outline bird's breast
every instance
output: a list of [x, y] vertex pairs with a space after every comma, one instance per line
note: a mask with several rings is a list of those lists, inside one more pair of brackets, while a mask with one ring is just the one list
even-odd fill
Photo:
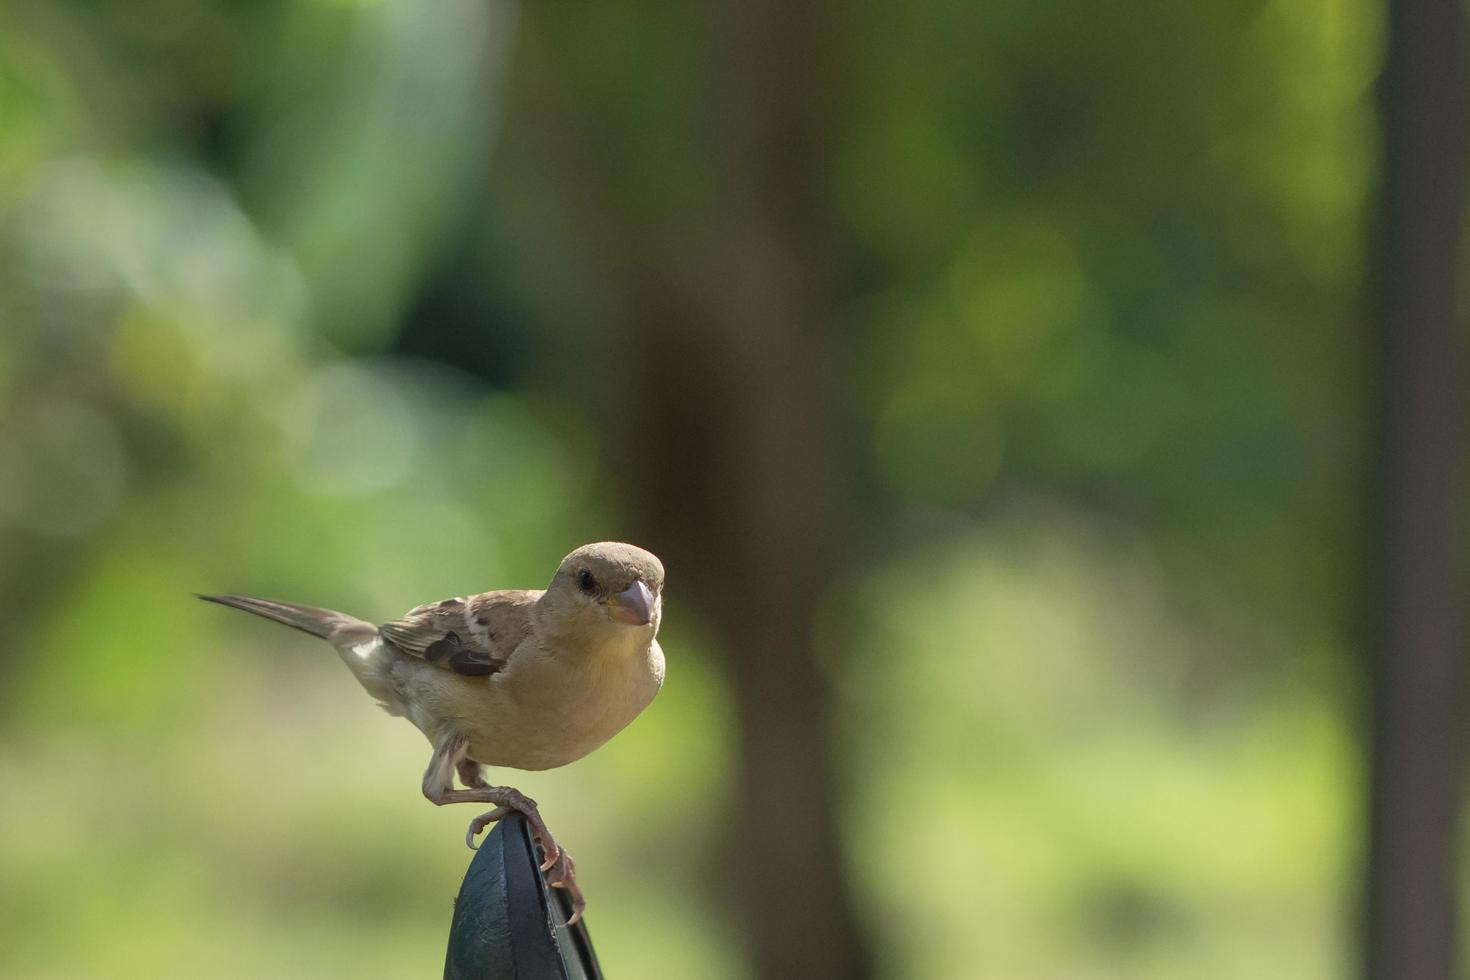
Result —
[[470, 756], [486, 764], [533, 770], [553, 768], [570, 763], [590, 753], [626, 727], [654, 698], [661, 686], [664, 668], [662, 651], [654, 641], [633, 656], [583, 657], [542, 654], [512, 663], [506, 671], [490, 680], [502, 695], [501, 702], [470, 726]]

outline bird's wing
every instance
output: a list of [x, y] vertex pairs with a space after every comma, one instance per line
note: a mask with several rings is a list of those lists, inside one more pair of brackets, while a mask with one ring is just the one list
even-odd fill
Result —
[[504, 667], [511, 654], [531, 632], [531, 611], [541, 592], [507, 590], [445, 600], [416, 607], [400, 618], [380, 625], [379, 630], [384, 639], [403, 652], [418, 657], [435, 666], [467, 676], [482, 676], [495, 673]]

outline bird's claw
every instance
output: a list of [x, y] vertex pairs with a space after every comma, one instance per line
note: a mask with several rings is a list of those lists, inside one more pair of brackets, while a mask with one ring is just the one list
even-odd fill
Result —
[[472, 851], [478, 849], [476, 838], [483, 829], [513, 812], [520, 812], [529, 823], [532, 838], [542, 852], [543, 859], [539, 867], [550, 887], [566, 890], [574, 909], [566, 924], [572, 925], [579, 921], [586, 906], [585, 899], [575, 880], [575, 865], [570, 855], [558, 844], [540, 816], [534, 802], [525, 797], [515, 801], [524, 805], [505, 804], [474, 818], [470, 823], [466, 836], [466, 843]]
[[472, 850], [478, 850], [477, 836], [486, 827], [513, 812], [511, 808], [506, 806], [501, 806], [476, 817], [470, 822], [466, 836], [467, 847]]
[[552, 887], [565, 890], [571, 902], [573, 910], [567, 921], [568, 926], [575, 925], [581, 918], [586, 906], [586, 901], [576, 882], [575, 871], [575, 863], [565, 849], [558, 848], [556, 857], [543, 867], [543, 871], [551, 870], [546, 876], [547, 883]]
[[534, 841], [542, 850], [544, 858], [540, 868], [542, 872], [549, 870], [557, 861], [563, 852], [561, 848], [540, 817], [538, 812], [525, 813], [531, 828], [531, 834]]

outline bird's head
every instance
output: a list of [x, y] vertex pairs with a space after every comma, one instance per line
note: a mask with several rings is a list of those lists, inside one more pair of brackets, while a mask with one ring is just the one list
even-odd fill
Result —
[[655, 635], [660, 622], [664, 569], [658, 558], [646, 550], [625, 543], [599, 542], [578, 548], [563, 559], [542, 601], [558, 618], [578, 632], [597, 634], [612, 631], [633, 630]]

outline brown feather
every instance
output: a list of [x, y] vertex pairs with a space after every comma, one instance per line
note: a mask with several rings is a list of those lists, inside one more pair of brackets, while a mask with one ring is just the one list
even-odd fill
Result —
[[532, 631], [531, 612], [541, 591], [503, 590], [418, 606], [400, 618], [383, 624], [379, 630], [384, 639], [398, 649], [435, 666], [467, 676], [483, 676], [497, 672], [504, 667], [511, 654]]

